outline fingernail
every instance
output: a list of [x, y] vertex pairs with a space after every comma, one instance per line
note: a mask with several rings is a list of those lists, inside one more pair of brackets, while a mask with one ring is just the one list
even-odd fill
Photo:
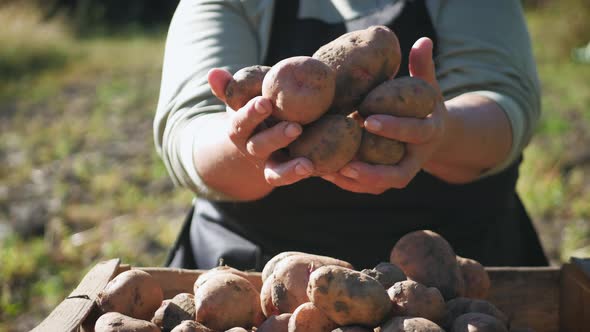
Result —
[[268, 113], [270, 110], [268, 106], [268, 103], [266, 103], [259, 99], [256, 102], [255, 108], [258, 113], [263, 115]]
[[366, 128], [374, 131], [378, 131], [382, 129], [382, 125], [381, 122], [374, 118], [368, 118], [365, 122], [365, 126]]
[[285, 128], [284, 132], [287, 137], [293, 138], [299, 136], [301, 132], [301, 127], [298, 125], [293, 123], [289, 123]]
[[304, 176], [304, 175], [308, 175], [313, 171], [308, 167], [310, 166], [300, 163], [298, 163], [295, 167], [295, 171], [297, 175]]
[[357, 170], [351, 167], [345, 167], [339, 172], [343, 175], [347, 177], [355, 179], [358, 178], [359, 174]]

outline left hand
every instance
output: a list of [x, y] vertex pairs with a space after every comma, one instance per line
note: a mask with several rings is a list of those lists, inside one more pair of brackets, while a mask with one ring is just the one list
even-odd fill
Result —
[[[389, 189], [394, 188], [400, 189], [406, 187], [419, 171], [425, 166], [442, 142], [445, 134], [445, 125], [447, 117], [447, 111], [441, 95], [439, 102], [431, 114], [424, 119], [395, 117], [388, 115], [372, 115], [365, 119], [365, 129], [375, 134], [406, 143], [406, 153], [401, 161], [397, 164], [392, 166], [382, 165], [374, 165], [358, 161], [351, 161], [338, 172], [322, 177], [345, 190], [360, 193], [380, 194]], [[410, 51], [409, 64], [410, 75], [424, 80], [431, 84], [441, 94], [436, 78], [434, 64], [432, 57], [432, 41], [425, 37], [417, 40]]]

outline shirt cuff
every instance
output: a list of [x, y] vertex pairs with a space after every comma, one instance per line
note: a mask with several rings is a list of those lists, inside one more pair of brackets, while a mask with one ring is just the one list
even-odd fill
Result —
[[522, 108], [511, 98], [503, 94], [492, 91], [483, 90], [466, 93], [485, 97], [497, 103], [507, 116], [512, 130], [512, 145], [509, 153], [506, 159], [494, 167], [484, 172], [481, 176], [481, 178], [495, 174], [496, 174], [507, 168], [519, 158], [529, 139], [526, 135], [525, 131], [525, 119]]

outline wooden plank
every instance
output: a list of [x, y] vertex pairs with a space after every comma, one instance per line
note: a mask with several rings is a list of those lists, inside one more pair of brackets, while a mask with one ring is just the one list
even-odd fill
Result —
[[495, 305], [507, 315], [513, 328], [531, 328], [537, 332], [559, 332], [560, 279], [561, 271], [559, 267], [491, 267], [486, 269], [491, 279], [491, 288], [488, 300]]
[[[171, 298], [176, 295], [184, 292], [193, 293], [193, 289], [194, 283], [198, 277], [207, 270], [174, 269], [170, 268], [147, 268], [138, 268], [151, 274], [156, 279], [163, 289], [164, 294], [164, 298]], [[249, 279], [259, 292], [262, 286], [261, 274], [257, 272], [246, 272]]]
[[94, 307], [94, 303], [98, 294], [113, 277], [120, 261], [119, 259], [113, 259], [111, 260], [99, 263], [92, 268], [85, 276], [75, 290], [50, 313], [48, 317], [39, 324], [32, 332], [40, 332], [55, 331], [72, 332], [77, 331], [81, 323], [88, 315]]
[[574, 263], [564, 264], [561, 285], [560, 314], [560, 323], [561, 331], [566, 332], [584, 332], [590, 330], [590, 278], [585, 270], [588, 266], [587, 261], [582, 264], [573, 260]]

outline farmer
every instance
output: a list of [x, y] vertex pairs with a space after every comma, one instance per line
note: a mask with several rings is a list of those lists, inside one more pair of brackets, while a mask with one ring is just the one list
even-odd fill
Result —
[[[196, 192], [194, 204], [170, 256], [168, 266], [208, 269], [222, 262], [236, 268], [260, 270], [269, 258], [282, 251], [295, 250], [327, 255], [348, 261], [360, 269], [388, 260], [390, 250], [400, 237], [413, 230], [430, 229], [444, 236], [459, 255], [476, 259], [486, 265], [546, 265], [547, 261], [532, 224], [515, 190], [522, 153], [540, 116], [539, 84], [520, 2], [510, 0], [486, 1], [387, 0], [211, 1], [181, 0], [170, 27], [165, 54], [160, 98], [154, 124], [156, 146], [174, 182]], [[259, 96], [240, 109], [226, 112], [224, 90], [233, 72], [256, 63], [270, 66], [287, 57], [312, 54], [321, 46], [347, 32], [373, 25], [386, 25], [399, 36], [403, 60], [397, 77], [410, 75], [422, 78], [440, 90], [444, 99], [427, 119], [419, 120], [380, 115], [365, 119], [367, 131], [407, 143], [407, 155], [396, 166], [374, 166], [353, 160], [338, 172], [324, 177], [311, 176], [314, 165], [304, 157], [282, 162], [275, 156], [302, 133], [301, 125], [284, 121], [264, 131], [254, 131], [272, 112], [271, 101]]]

